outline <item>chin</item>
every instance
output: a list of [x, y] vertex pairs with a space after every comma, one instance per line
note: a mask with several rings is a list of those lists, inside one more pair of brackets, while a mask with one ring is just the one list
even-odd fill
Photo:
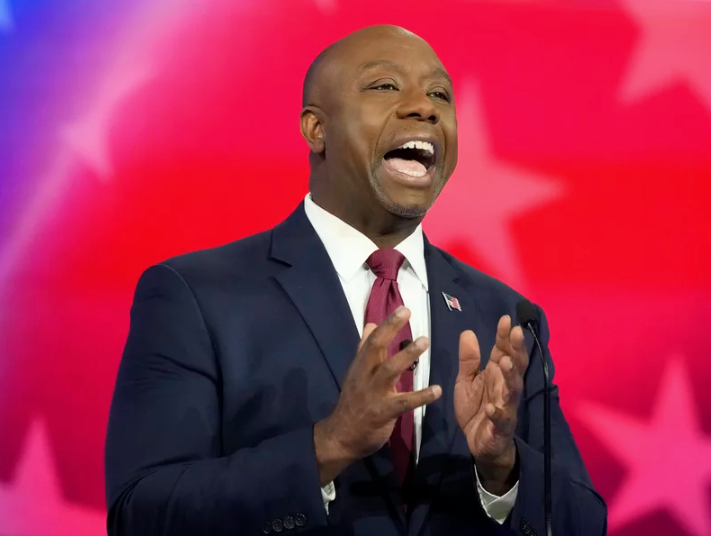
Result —
[[423, 218], [433, 203], [434, 199], [434, 195], [426, 195], [424, 191], [410, 192], [403, 192], [391, 193], [383, 189], [375, 188], [375, 195], [378, 201], [387, 211], [396, 216], [409, 219]]
[[415, 205], [405, 205], [394, 204], [385, 207], [389, 212], [399, 217], [409, 219], [415, 219], [424, 217], [429, 209], [429, 206]]
[[371, 176], [371, 186], [378, 202], [390, 213], [402, 218], [414, 219], [424, 217], [433, 204], [441, 188], [436, 188], [440, 181], [432, 180], [430, 184], [423, 184], [411, 185], [406, 182], [392, 180], [388, 173], [384, 173], [382, 169], [377, 169]]

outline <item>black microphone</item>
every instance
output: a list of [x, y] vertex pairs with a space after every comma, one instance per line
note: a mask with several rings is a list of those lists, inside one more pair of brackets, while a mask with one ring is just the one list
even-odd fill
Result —
[[547, 361], [538, 334], [538, 328], [540, 315], [538, 310], [534, 304], [526, 299], [519, 301], [516, 307], [520, 325], [531, 332], [538, 350], [543, 368], [544, 388], [543, 392], [544, 410], [544, 517], [547, 536], [552, 536], [551, 514], [552, 506], [551, 479], [551, 462], [552, 458], [551, 445], [550, 387], [550, 379]]
[[[404, 349], [412, 343], [412, 341], [408, 339], [404, 339], [400, 344], [400, 351], [404, 350]], [[408, 369], [414, 372], [418, 366], [419, 360], [420, 359], [416, 359], [413, 363]]]

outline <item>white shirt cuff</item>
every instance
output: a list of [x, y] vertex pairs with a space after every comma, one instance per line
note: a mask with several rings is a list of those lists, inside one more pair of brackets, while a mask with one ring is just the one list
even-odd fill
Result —
[[322, 497], [324, 505], [325, 510], [327, 515], [329, 514], [329, 503], [335, 500], [336, 494], [334, 483], [330, 482], [321, 488]]
[[513, 507], [517, 498], [518, 484], [518, 480], [515, 484], [507, 493], [502, 496], [498, 496], [490, 493], [481, 484], [478, 473], [475, 466], [475, 471], [477, 482], [477, 489], [482, 506], [489, 517], [501, 524], [503, 524], [506, 518]]

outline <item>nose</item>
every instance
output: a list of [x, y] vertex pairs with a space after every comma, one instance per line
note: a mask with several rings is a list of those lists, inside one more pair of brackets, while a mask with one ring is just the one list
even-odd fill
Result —
[[402, 101], [398, 109], [398, 117], [401, 119], [411, 118], [419, 121], [425, 121], [436, 125], [440, 119], [440, 113], [435, 105], [425, 92], [418, 88], [414, 88], [409, 91], [403, 93]]

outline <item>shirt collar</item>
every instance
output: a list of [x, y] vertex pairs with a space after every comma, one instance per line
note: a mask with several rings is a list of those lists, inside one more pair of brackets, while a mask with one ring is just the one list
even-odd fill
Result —
[[[357, 230], [313, 202], [310, 192], [304, 200], [304, 209], [309, 220], [322, 242], [340, 277], [346, 281], [350, 281], [363, 266], [370, 255], [378, 249], [374, 242]], [[404, 256], [425, 289], [429, 289], [424, 252], [424, 239], [421, 225], [418, 225], [412, 234], [395, 247]]]

